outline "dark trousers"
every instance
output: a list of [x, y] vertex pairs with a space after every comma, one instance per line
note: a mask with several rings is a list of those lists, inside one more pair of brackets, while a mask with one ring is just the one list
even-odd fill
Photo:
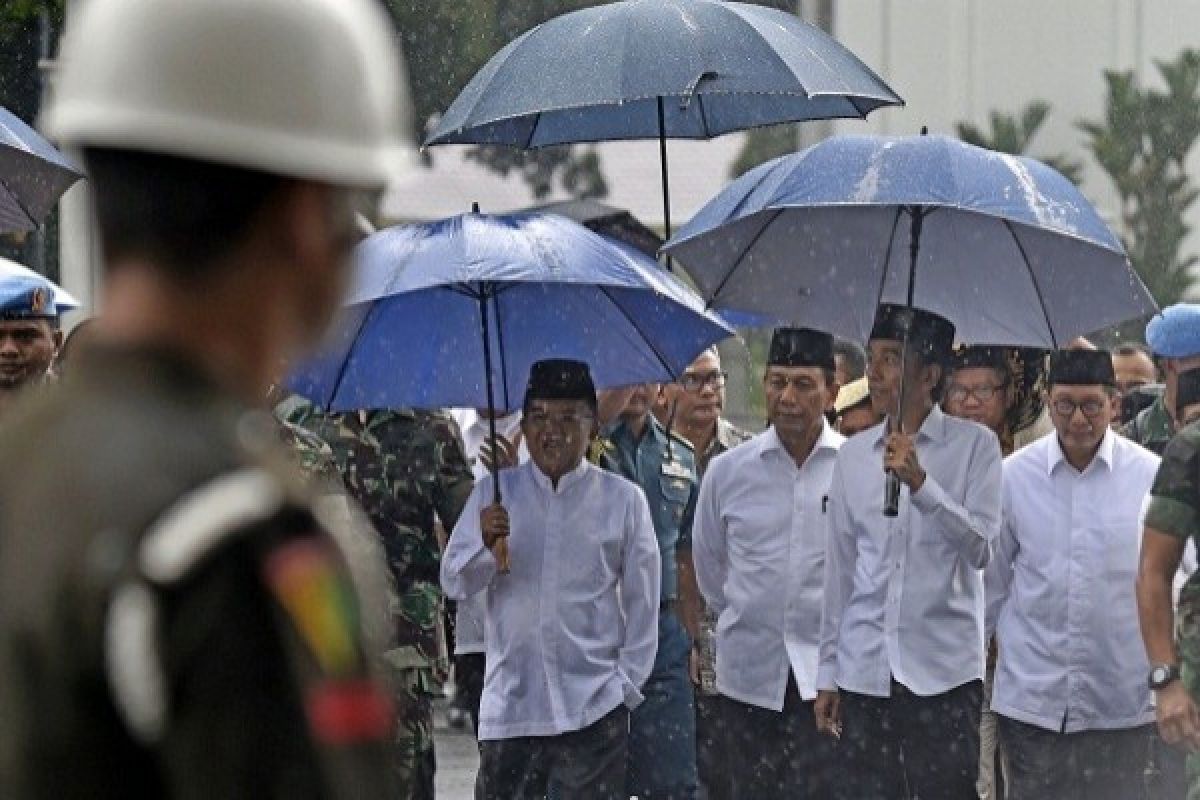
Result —
[[[631, 714], [626, 787], [629, 794], [644, 800], [694, 800], [697, 788], [695, 723], [693, 689], [688, 670], [690, 642], [686, 632], [673, 610], [660, 613], [658, 646], [652, 672], [641, 690], [644, 700]], [[570, 800], [570, 795], [561, 795], [562, 800]]]
[[726, 716], [724, 712], [726, 699], [718, 695], [708, 695], [697, 692], [695, 696], [697, 765], [701, 787], [701, 796], [705, 800], [729, 800], [733, 797], [729, 755], [725, 732]]
[[844, 775], [833, 795], [849, 800], [972, 800], [977, 797], [975, 785], [978, 773], [980, 711], [982, 706], [982, 681], [971, 681], [942, 694], [926, 697], [914, 695], [901, 685], [893, 683], [890, 697], [883, 698], [841, 691], [841, 710], [843, 730], [840, 750]]
[[1154, 725], [1148, 725], [1120, 730], [1099, 730], [1065, 733], [1047, 730], [1002, 716], [998, 722], [1007, 771], [1009, 800], [1040, 800], [1045, 797], [1060, 800], [1140, 800], [1171, 800], [1183, 796], [1149, 786], [1147, 769], [1158, 738]]
[[729, 749], [729, 772], [734, 800], [826, 800], [843, 774], [836, 740], [817, 731], [812, 702], [802, 701], [793, 678], [789, 675], [783, 711], [778, 712], [725, 698], [726, 739]]
[[622, 705], [587, 728], [555, 736], [489, 740], [480, 743], [481, 758], [479, 786], [483, 800], [545, 800], [551, 784], [555, 786], [555, 796], [575, 800], [626, 800], [625, 777], [629, 724], [629, 711]]
[[473, 731], [477, 736], [480, 706], [486, 667], [484, 653], [468, 653], [454, 656], [455, 673], [455, 687], [454, 707], [469, 714]]

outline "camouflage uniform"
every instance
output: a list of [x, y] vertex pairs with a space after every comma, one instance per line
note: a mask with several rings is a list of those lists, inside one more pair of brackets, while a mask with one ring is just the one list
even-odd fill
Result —
[[1165, 405], [1165, 394], [1163, 394], [1120, 429], [1121, 434], [1154, 452], [1161, 455], [1174, 434], [1174, 425]]
[[444, 600], [439, 583], [440, 548], [434, 530], [435, 516], [450, 530], [455, 524], [474, 483], [455, 422], [445, 413], [408, 410], [378, 410], [325, 414], [306, 404], [296, 404], [286, 419], [315, 433], [330, 446], [347, 492], [359, 503], [381, 537], [397, 591], [393, 617], [396, 647], [383, 656], [394, 677], [397, 704], [396, 767], [399, 779], [413, 797], [432, 797], [433, 753], [431, 698], [441, 694], [449, 663], [443, 623]]
[[[1200, 422], [1186, 427], [1170, 441], [1163, 453], [1163, 459], [1151, 491], [1151, 501], [1145, 516], [1145, 525], [1186, 542], [1190, 538], [1200, 538]], [[1182, 681], [1196, 702], [1200, 704], [1200, 571], [1192, 574], [1180, 593], [1176, 615], [1177, 651], [1180, 657]], [[1188, 800], [1200, 800], [1200, 754], [1189, 754], [1187, 758], [1188, 786]]]

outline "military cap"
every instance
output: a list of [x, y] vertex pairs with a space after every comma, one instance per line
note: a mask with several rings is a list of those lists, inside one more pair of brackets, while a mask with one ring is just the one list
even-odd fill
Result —
[[867, 379], [863, 377], [850, 382], [840, 388], [834, 404], [835, 413], [839, 415], [862, 404], [870, 402], [869, 388]]
[[39, 276], [10, 275], [0, 277], [0, 319], [7, 320], [36, 319], [52, 319], [58, 317], [58, 310], [55, 301], [55, 290], [53, 284]]
[[907, 338], [909, 347], [929, 357], [944, 361], [948, 356], [953, 346], [955, 329], [953, 324], [944, 317], [926, 310], [891, 304], [879, 304], [870, 338], [903, 341]]
[[1156, 356], [1171, 358], [1184, 358], [1200, 354], [1200, 304], [1180, 303], [1166, 308], [1152, 318], [1148, 324], [1145, 332], [1147, 344]]
[[1097, 385], [1116, 386], [1115, 372], [1112, 363], [1111, 354], [1105, 350], [1076, 350], [1058, 350], [1051, 355], [1048, 379], [1048, 385]]
[[804, 328], [778, 328], [774, 332], [770, 343], [766, 366], [798, 367], [817, 367], [830, 370], [835, 370], [833, 338], [830, 334]]
[[547, 359], [536, 362], [532, 365], [525, 395], [525, 404], [534, 399], [578, 399], [585, 400], [594, 408], [597, 404], [596, 390], [587, 365], [583, 362], [566, 359]]
[[1179, 374], [1176, 391], [1176, 404], [1175, 411], [1177, 419], [1182, 418], [1182, 412], [1187, 406], [1200, 402], [1200, 368], [1193, 368]]

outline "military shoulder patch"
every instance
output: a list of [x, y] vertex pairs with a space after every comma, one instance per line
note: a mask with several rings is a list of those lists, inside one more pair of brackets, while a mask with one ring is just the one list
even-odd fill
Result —
[[343, 676], [355, 673], [360, 669], [361, 661], [358, 645], [359, 624], [356, 598], [352, 584], [332, 545], [314, 537], [306, 537], [285, 543], [268, 555], [264, 568], [267, 585], [324, 673], [331, 676]]

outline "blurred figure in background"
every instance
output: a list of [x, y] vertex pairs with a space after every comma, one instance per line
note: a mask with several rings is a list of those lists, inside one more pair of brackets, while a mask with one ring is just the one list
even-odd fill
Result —
[[836, 430], [847, 438], [876, 425], [883, 420], [884, 415], [876, 411], [871, 401], [867, 379], [862, 377], [840, 387], [834, 405], [834, 425]]

